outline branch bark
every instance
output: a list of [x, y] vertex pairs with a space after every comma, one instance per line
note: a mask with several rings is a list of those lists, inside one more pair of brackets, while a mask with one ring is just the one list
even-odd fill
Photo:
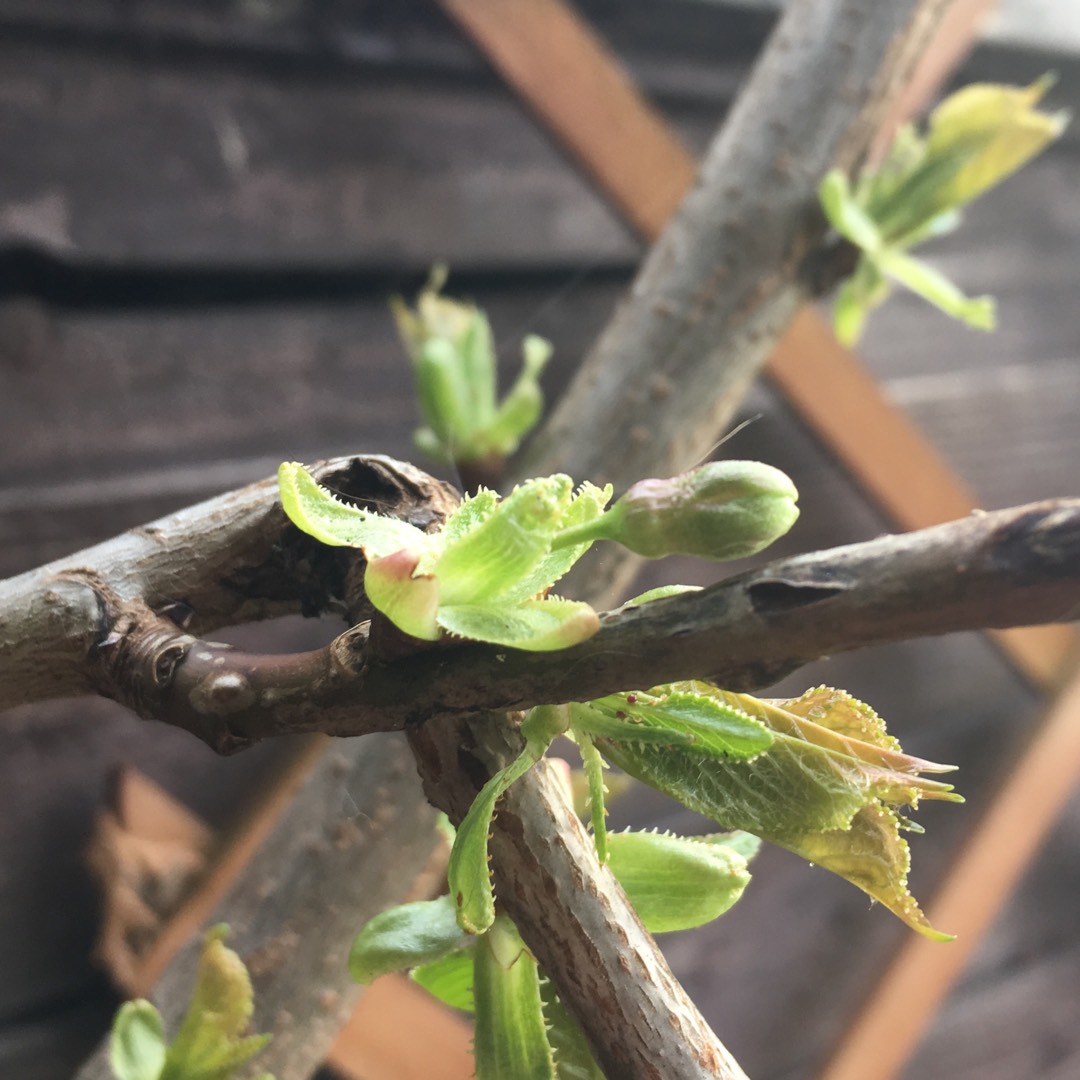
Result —
[[[896, 97], [902, 92], [951, 0], [793, 0], [787, 7], [747, 85], [702, 162], [698, 182], [650, 252], [636, 280], [541, 433], [525, 450], [518, 477], [560, 471], [623, 488], [644, 476], [671, 476], [709, 455], [719, 433], [726, 426], [795, 313], [819, 287], [820, 250], [828, 228], [817, 203], [817, 182], [833, 166], [850, 171], [861, 162]], [[611, 555], [589, 574], [610, 590], [625, 584], [637, 563]]]
[[350, 629], [322, 650], [283, 656], [251, 655], [189, 637], [165, 619], [148, 616], [138, 627], [116, 635], [121, 656], [97, 662], [101, 690], [142, 714], [186, 729], [219, 750], [231, 750], [277, 735], [311, 732], [351, 736], [453, 720], [479, 710], [515, 711], [547, 703], [588, 700], [611, 693], [694, 677], [709, 677], [729, 690], [754, 690], [824, 656], [886, 642], [972, 629], [1064, 622], [1080, 618], [1080, 499], [1060, 499], [970, 517], [920, 531], [778, 560], [698, 592], [606, 613], [598, 635], [573, 648], [551, 653], [529, 653], [483, 644], [445, 644], [386, 661], [371, 644], [369, 623]]
[[[363, 601], [357, 575], [363, 564], [357, 552], [323, 546], [292, 527], [280, 507], [275, 480], [270, 479], [187, 508], [51, 564], [0, 582], [0, 710], [35, 701], [99, 692], [98, 666], [86, 658], [110, 652], [110, 635], [121, 626], [155, 625], [160, 615], [164, 629], [178, 624], [193, 634], [206, 634], [225, 626], [290, 614], [338, 613], [358, 621], [371, 613]], [[396, 515], [424, 529], [438, 523], [457, 502], [457, 492], [413, 466], [380, 456], [355, 456], [319, 463], [313, 470], [321, 482], [365, 506]]]

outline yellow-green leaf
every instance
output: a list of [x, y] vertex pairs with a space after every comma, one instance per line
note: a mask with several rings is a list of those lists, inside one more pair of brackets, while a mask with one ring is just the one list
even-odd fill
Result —
[[514, 926], [506, 916], [499, 916], [476, 944], [474, 993], [476, 1021], [474, 1048], [477, 1080], [555, 1080], [555, 1068], [542, 1009], [537, 964], [522, 942]]
[[1035, 107], [1055, 80], [1052, 76], [1044, 76], [1026, 88], [995, 84], [971, 84], [949, 96], [932, 113], [929, 120], [927, 146], [928, 157], [962, 154], [964, 163], [941, 189], [939, 201], [943, 208], [963, 205], [1012, 174], [1062, 133], [1069, 120], [1068, 112], [1045, 113]]

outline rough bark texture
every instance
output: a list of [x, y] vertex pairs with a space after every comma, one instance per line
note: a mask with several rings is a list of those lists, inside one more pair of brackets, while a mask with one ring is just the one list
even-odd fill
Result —
[[[87, 656], [104, 658], [117, 648], [128, 650], [123, 634], [140, 623], [155, 625], [154, 613], [195, 634], [207, 634], [221, 627], [288, 614], [348, 613], [347, 589], [360, 564], [357, 551], [327, 548], [291, 527], [278, 503], [276, 482], [271, 479], [193, 506], [74, 555], [0, 583], [0, 710], [38, 700], [98, 692]], [[393, 513], [424, 529], [438, 522], [458, 499], [452, 489], [411, 466], [377, 456], [345, 458], [322, 463], [315, 470], [322, 483], [366, 506]], [[364, 617], [363, 601], [358, 599], [355, 619]]]
[[[522, 467], [528, 476], [559, 470], [621, 488], [644, 476], [671, 476], [707, 455], [793, 316], [814, 289], [814, 262], [827, 228], [815, 196], [818, 183], [829, 167], [854, 168], [866, 153], [887, 109], [904, 86], [950, 0], [899, 0], [885, 5], [859, 0], [797, 0], [788, 6], [749, 82], [704, 159], [697, 184], [650, 253], [637, 279], [538, 439], [528, 449]], [[590, 572], [614, 583], [626, 580], [627, 564], [613, 559]]]
[[[546, 971], [559, 974], [558, 989], [564, 1003], [588, 1033], [607, 1077], [745, 1080], [745, 1074], [718, 1040], [680, 986], [609, 869], [597, 863], [593, 846], [554, 772], [543, 763], [512, 786], [500, 804], [490, 847], [499, 903], [517, 923], [524, 938]], [[461, 820], [488, 774], [521, 750], [516, 733], [506, 726], [504, 714], [494, 714], [467, 725], [432, 723], [411, 730], [410, 739], [429, 798], [456, 820]]]
[[479, 709], [518, 710], [546, 703], [583, 700], [686, 678], [708, 677], [731, 690], [752, 690], [774, 682], [810, 661], [869, 645], [971, 629], [1068, 622], [1080, 616], [1080, 499], [1061, 499], [975, 516], [921, 531], [778, 560], [698, 592], [604, 614], [599, 634], [576, 647], [552, 653], [530, 653], [484, 644], [445, 644], [388, 658], [385, 638], [373, 641], [368, 622], [347, 631], [324, 649], [280, 656], [243, 654], [227, 646], [197, 640], [149, 611], [138, 625], [129, 625], [130, 607], [106, 630], [118, 641], [113, 650], [92, 649], [90, 665], [99, 689], [143, 715], [180, 726], [225, 753], [273, 736], [309, 732], [351, 736], [460, 719]]

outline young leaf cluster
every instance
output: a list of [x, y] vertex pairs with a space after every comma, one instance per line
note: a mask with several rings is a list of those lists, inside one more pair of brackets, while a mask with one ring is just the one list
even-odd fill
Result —
[[471, 304], [455, 301], [439, 295], [447, 273], [445, 266], [435, 266], [412, 311], [400, 297], [391, 301], [391, 308], [402, 339], [412, 361], [417, 391], [425, 423], [413, 437], [417, 448], [439, 461], [461, 465], [497, 461], [515, 452], [522, 437], [535, 425], [543, 408], [543, 399], [538, 380], [553, 351], [549, 342], [533, 334], [522, 342], [523, 366], [514, 384], [501, 402], [497, 400], [495, 351], [490, 326], [484, 313]]
[[[577, 1025], [572, 1021], [507, 915], [495, 912], [483, 931], [469, 934], [459, 926], [456, 900], [448, 894], [436, 900], [406, 904], [379, 914], [361, 930], [350, 952], [350, 972], [362, 984], [393, 971], [410, 970], [413, 979], [446, 1004], [475, 1015], [474, 1048], [477, 1080], [604, 1080]], [[610, 836], [610, 864], [650, 932], [662, 932], [699, 926], [724, 912], [738, 899], [749, 879], [746, 862], [757, 852], [757, 840], [744, 834], [726, 834], [690, 839], [655, 833], [626, 832]]]
[[437, 533], [426, 533], [412, 525], [346, 504], [318, 484], [299, 463], [283, 463], [278, 472], [282, 504], [292, 522], [326, 544], [361, 548], [367, 561], [364, 582], [369, 601], [402, 631], [421, 640], [435, 640], [444, 634], [530, 650], [562, 649], [586, 639], [600, 628], [596, 613], [587, 605], [546, 594], [597, 539], [613, 540], [651, 558], [679, 552], [717, 559], [741, 558], [762, 549], [789, 529], [798, 516], [797, 491], [785, 473], [757, 462], [724, 461], [711, 463], [672, 479], [640, 481], [607, 510], [612, 491], [586, 482], [575, 491], [571, 478], [561, 474], [525, 481], [504, 498], [486, 489], [465, 500]]
[[853, 186], [841, 170], [831, 170], [820, 183], [820, 202], [833, 229], [861, 250], [855, 271], [840, 289], [834, 307], [836, 336], [848, 346], [857, 342], [869, 313], [887, 298], [892, 282], [899, 282], [951, 316], [976, 329], [993, 330], [995, 319], [994, 300], [987, 296], [968, 298], [944, 275], [910, 253], [912, 247], [957, 227], [963, 207], [1016, 171], [1062, 133], [1069, 119], [1066, 112], [1044, 113], [1035, 107], [1054, 80], [1045, 76], [1026, 88], [992, 84], [971, 84], [945, 99], [930, 115], [925, 135], [918, 134], [912, 125], [901, 126], [882, 165], [863, 174]]
[[[200, 958], [194, 992], [181, 1026], [171, 1045], [166, 1042], [161, 1014], [150, 1002], [142, 999], [126, 1002], [115, 1016], [110, 1041], [110, 1064], [117, 1080], [228, 1080], [268, 1044], [271, 1035], [246, 1035], [253, 1011], [253, 995], [250, 977], [238, 955], [223, 944], [227, 928], [219, 925], [207, 933]], [[273, 1080], [269, 1073], [263, 1073], [259, 1080]]]

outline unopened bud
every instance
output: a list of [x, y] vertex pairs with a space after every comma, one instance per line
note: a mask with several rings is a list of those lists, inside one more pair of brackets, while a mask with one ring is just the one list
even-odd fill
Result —
[[633, 484], [604, 517], [604, 535], [638, 554], [654, 559], [673, 554], [686, 554], [719, 561], [746, 557], [760, 551], [788, 531], [798, 517], [797, 491], [791, 480], [779, 469], [754, 461], [717, 461], [667, 480], [649, 479]]

